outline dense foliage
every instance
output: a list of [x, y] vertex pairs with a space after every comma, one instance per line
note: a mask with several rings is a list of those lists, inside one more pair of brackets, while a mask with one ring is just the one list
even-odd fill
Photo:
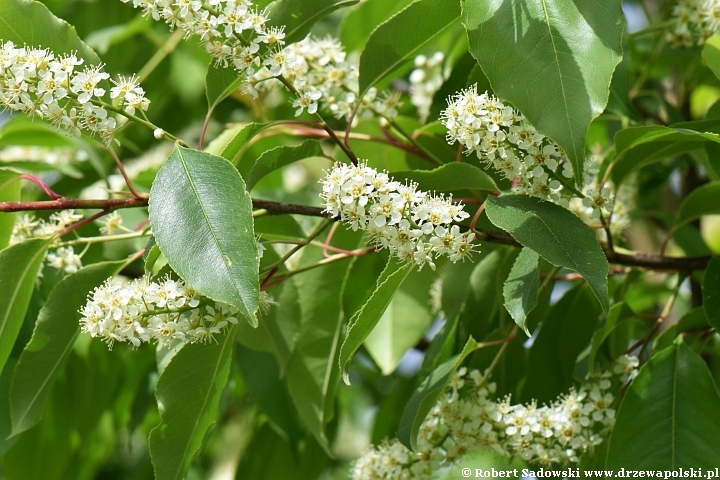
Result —
[[720, 464], [720, 221], [720, 1], [694, 0], [2, 0], [0, 9], [0, 477], [14, 479], [369, 479], [462, 478], [466, 468], [620, 470], [716, 469]]

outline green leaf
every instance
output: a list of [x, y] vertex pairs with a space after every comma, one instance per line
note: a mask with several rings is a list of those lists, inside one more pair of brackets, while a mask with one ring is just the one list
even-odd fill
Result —
[[714, 470], [720, 463], [720, 436], [716, 435], [720, 428], [720, 399], [714, 382], [705, 362], [681, 341], [655, 355], [642, 367], [621, 401], [609, 441], [606, 469], [616, 470], [630, 466], [634, 469], [654, 469], [701, 468]]
[[46, 253], [50, 240], [46, 239], [30, 239], [0, 251], [0, 370], [1, 372], [10, 354], [23, 322], [32, 294], [38, 274]]
[[83, 268], [72, 274], [65, 277], [55, 286], [39, 314], [31, 340], [26, 346], [15, 369], [10, 396], [10, 403], [12, 423], [12, 436], [28, 429], [39, 422], [42, 417], [47, 399], [57, 377], [68, 357], [72, 347], [80, 331], [79, 321], [81, 317], [79, 310], [86, 303], [88, 294], [107, 279], [118, 273], [126, 264], [126, 260], [98, 263]]
[[527, 378], [522, 390], [521, 400], [526, 402], [536, 398], [539, 403], [552, 401], [559, 394], [566, 391], [573, 383], [573, 373], [577, 357], [588, 345], [595, 329], [601, 310], [591, 294], [590, 290], [586, 284], [581, 284], [566, 293], [550, 310], [544, 319], [529, 353]]
[[708, 326], [708, 317], [704, 307], [697, 307], [684, 315], [676, 322], [664, 330], [657, 336], [653, 342], [652, 349], [653, 352], [658, 352], [671, 346], [680, 333], [700, 329]]
[[[256, 123], [250, 123], [241, 128], [225, 146], [221, 151], [220, 156], [228, 160], [235, 165], [237, 165], [244, 148], [251, 138], [269, 126], [268, 124]], [[246, 176], [247, 172], [242, 172], [240, 173]]]
[[48, 48], [57, 55], [75, 53], [87, 63], [96, 65], [102, 62], [94, 51], [80, 39], [74, 27], [53, 15], [47, 7], [38, 1], [30, 0], [13, 0], [0, 2], [0, 38], [4, 41], [12, 41], [18, 46], [25, 44], [37, 47]]
[[282, 215], [265, 215], [257, 217], [254, 220], [256, 234], [261, 235], [261, 240], [276, 239], [303, 239], [307, 235], [297, 221], [289, 214]]
[[360, 97], [364, 96], [368, 89], [387, 76], [403, 64], [411, 59], [423, 49], [434, 39], [456, 23], [460, 16], [460, 2], [443, 0], [417, 0], [382, 24], [372, 32], [361, 56], [359, 66], [359, 83]]
[[149, 441], [149, 448], [157, 480], [182, 480], [195, 455], [201, 448], [205, 435], [218, 418], [220, 399], [229, 375], [236, 330], [233, 326], [216, 343], [202, 344], [187, 344], [174, 356], [159, 378], [156, 387], [156, 396], [161, 419], [161, 423], [150, 432]]
[[713, 124], [717, 124], [717, 120], [680, 124], [672, 127], [656, 126], [644, 126], [627, 128], [615, 133], [615, 146], [617, 154], [612, 164], [611, 177], [617, 186], [633, 171], [642, 167], [669, 157], [704, 147], [709, 142], [720, 143], [720, 136], [714, 133], [704, 133], [704, 130], [696, 130], [689, 127], [701, 128], [704, 126], [709, 127]]
[[590, 343], [591, 347], [588, 357], [588, 363], [589, 371], [592, 373], [597, 372], [595, 359], [603, 343], [612, 333], [617, 328], [619, 323], [635, 314], [631, 310], [624, 302], [620, 302], [613, 305], [608, 312], [604, 324], [598, 330], [594, 332]]
[[499, 197], [489, 197], [486, 201], [486, 214], [493, 224], [509, 233], [524, 246], [532, 249], [553, 265], [565, 267], [582, 275], [587, 281], [605, 312], [609, 307], [607, 276], [609, 267], [608, 262], [596, 238], [595, 232], [571, 212], [557, 205], [524, 195], [506, 195]]
[[336, 10], [356, 4], [360, 0], [277, 0], [269, 5], [268, 10], [269, 21], [267, 25], [276, 26], [285, 26], [285, 41], [289, 44], [297, 42], [303, 39], [311, 30], [313, 25], [319, 20]]
[[370, 332], [364, 342], [365, 347], [384, 375], [389, 375], [396, 369], [399, 362], [407, 351], [418, 343], [434, 319], [429, 309], [428, 294], [431, 285], [436, 277], [433, 271], [428, 268], [421, 272], [412, 272], [396, 292], [387, 308], [378, 321], [375, 327]]
[[375, 290], [363, 307], [352, 318], [344, 341], [340, 350], [340, 358], [339, 363], [345, 383], [350, 384], [348, 370], [352, 357], [378, 323], [393, 299], [395, 293], [410, 272], [410, 268], [401, 264], [397, 259], [391, 258], [380, 276], [378, 277]]
[[156, 241], [172, 269], [199, 292], [214, 300], [230, 304], [237, 308], [253, 326], [257, 325], [256, 311], [259, 303], [259, 283], [258, 278], [259, 258], [253, 229], [252, 204], [242, 179], [235, 168], [225, 159], [205, 153], [177, 146], [160, 169], [152, 186], [149, 205], [149, 216]]
[[233, 66], [223, 67], [216, 66], [214, 61], [209, 64], [206, 76], [206, 96], [210, 113], [219, 103], [238, 89], [243, 80], [243, 78]]
[[673, 230], [679, 227], [704, 215], [720, 214], [720, 180], [703, 185], [691, 191], [683, 200], [677, 211], [675, 223]]
[[[351, 262], [343, 260], [299, 274], [294, 277], [298, 293], [301, 321], [291, 356], [287, 362], [286, 375], [289, 392], [304, 423], [326, 452], [330, 452], [329, 442], [325, 433], [325, 425], [334, 415], [334, 400], [339, 381], [338, 354], [342, 327], [345, 323], [342, 313], [342, 287]], [[351, 249], [356, 247], [359, 239], [358, 233], [339, 228], [334, 237], [333, 244], [341, 248]], [[307, 266], [323, 260], [322, 249], [315, 249], [304, 252], [300, 263]]]
[[414, 0], [399, 0], [391, 2], [380, 0], [366, 0], [351, 8], [340, 24], [338, 37], [341, 43], [348, 52], [363, 50], [368, 39], [374, 29], [384, 21], [412, 2]]
[[603, 111], [608, 101], [612, 74], [622, 57], [621, 38], [625, 23], [620, 0], [466, 0], [463, 4], [463, 21], [468, 34], [469, 50], [481, 65], [496, 94], [514, 104], [540, 132], [550, 137], [562, 147], [573, 166], [577, 183], [582, 184], [586, 137], [590, 123]]
[[287, 146], [280, 146], [267, 151], [259, 157], [246, 177], [246, 186], [248, 191], [252, 190], [259, 180], [273, 171], [303, 159], [313, 157], [325, 157], [320, 143], [316, 140], [312, 139], [308, 139], [300, 145], [295, 147]]
[[406, 179], [417, 182], [422, 190], [444, 192], [464, 189], [488, 191], [497, 191], [499, 190], [493, 179], [481, 169], [471, 164], [452, 162], [444, 165], [433, 170], [419, 170], [392, 172], [395, 179], [401, 181]]
[[[17, 172], [4, 168], [0, 168], [0, 202], [20, 201], [21, 183], [17, 178], [20, 174]], [[12, 233], [17, 213], [4, 213], [0, 215], [0, 250], [4, 249], [9, 243]]]
[[147, 16], [139, 13], [135, 18], [127, 22], [98, 29], [91, 32], [85, 39], [86, 44], [102, 55], [106, 55], [110, 47], [121, 43], [141, 34], [148, 32], [152, 24], [153, 20]]
[[710, 324], [717, 329], [720, 328], [720, 258], [716, 257], [712, 257], [705, 272], [702, 284], [703, 304], [704, 309]]
[[702, 56], [705, 62], [715, 75], [716, 77], [720, 78], [720, 36], [716, 35], [707, 39], [702, 50]]
[[479, 347], [477, 343], [471, 336], [461, 352], [440, 365], [427, 377], [423, 381], [412, 396], [403, 413], [397, 434], [400, 441], [407, 447], [414, 451], [417, 451], [417, 438], [419, 429], [430, 411], [435, 405], [445, 389], [448, 382], [467, 356]]
[[528, 248], [523, 248], [516, 259], [503, 287], [504, 305], [517, 325], [530, 337], [526, 324], [527, 315], [534, 309], [537, 303], [539, 280], [539, 257], [536, 252]]
[[155, 240], [155, 236], [151, 236], [146, 246], [143, 254], [144, 270], [146, 276], [151, 277], [152, 271], [154, 266], [161, 254], [160, 249]]

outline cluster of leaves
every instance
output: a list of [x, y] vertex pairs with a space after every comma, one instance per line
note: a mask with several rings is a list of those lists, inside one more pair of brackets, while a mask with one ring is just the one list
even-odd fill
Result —
[[[396, 437], [408, 448], [417, 450], [419, 429], [460, 368], [487, 371], [497, 385], [496, 398], [511, 395], [514, 403], [550, 402], [606, 369], [626, 352], [640, 356], [640, 373], [615, 393], [616, 424], [596, 448], [579, 453], [582, 469], [715, 468], [720, 462], [720, 334], [720, 225], [720, 117], [720, 36], [680, 52], [667, 43], [675, 1], [565, 0], [281, 0], [252, 2], [267, 11], [268, 26], [283, 27], [288, 46], [308, 35], [337, 35], [357, 69], [358, 103], [383, 87], [397, 91], [403, 101], [393, 114], [347, 121], [322, 112], [295, 120], [294, 93], [277, 85], [248, 96], [233, 68], [219, 68], [202, 46], [131, 8], [145, 1], [7, 0], [0, 3], [0, 41], [46, 48], [59, 55], [75, 52], [88, 65], [105, 64], [105, 72], [138, 76], [152, 104], [147, 117], [119, 127], [113, 147], [127, 168], [93, 137], [68, 138], [36, 118], [0, 117], [0, 149], [26, 147], [77, 152], [87, 161], [60, 163], [13, 159], [0, 167], [0, 468], [5, 479], [219, 478], [224, 470], [239, 478], [348, 478], [351, 463], [369, 446]], [[512, 191], [513, 181], [484, 169], [485, 162], [447, 143], [439, 117], [448, 97], [475, 84], [508, 104], [561, 149], [575, 176], [562, 182], [570, 192], [583, 184], [589, 152], [599, 153], [598, 182], [639, 183], [632, 225], [618, 234], [611, 214], [588, 224], [564, 207]], [[435, 270], [416, 271], [322, 212], [319, 182], [337, 160], [355, 164], [358, 158], [423, 191], [461, 198], [470, 217], [458, 223], [482, 244], [457, 264], [438, 257]], [[115, 344], [113, 349], [81, 332], [81, 310], [97, 287], [111, 277], [180, 279], [199, 297], [232, 306], [245, 319], [207, 340], [171, 348]], [[432, 99], [426, 124], [406, 94], [414, 58], [443, 52], [443, 82]], [[9, 246], [20, 211], [33, 211], [42, 218], [59, 208], [87, 209], [84, 219], [51, 237], [31, 238]], [[82, 245], [82, 268], [71, 274], [41, 268], [49, 248]], [[462, 464], [499, 467], [506, 461], [477, 453]], [[182, 132], [175, 147], [155, 141], [166, 132]], [[118, 210], [121, 217], [107, 217], [102, 232], [92, 220]], [[648, 25], [629, 34], [625, 17]], [[130, 228], [117, 234], [121, 219]]]

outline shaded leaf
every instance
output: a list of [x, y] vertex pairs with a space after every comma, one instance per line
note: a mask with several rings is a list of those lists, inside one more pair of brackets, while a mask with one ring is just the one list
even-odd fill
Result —
[[720, 181], [708, 183], [693, 190], [685, 197], [677, 210], [675, 224], [672, 228], [675, 229], [682, 225], [694, 220], [704, 215], [720, 214]]
[[720, 328], [720, 258], [716, 257], [712, 257], [705, 272], [702, 284], [703, 306], [709, 322], [716, 329]]
[[208, 67], [206, 78], [206, 96], [208, 103], [209, 111], [211, 111], [222, 101], [238, 89], [243, 79], [233, 65], [226, 67], [215, 66], [215, 62], [211, 62]]
[[595, 232], [571, 212], [557, 205], [524, 195], [504, 195], [500, 197], [489, 197], [486, 201], [486, 214], [493, 224], [509, 233], [524, 246], [532, 249], [553, 265], [565, 267], [582, 275], [588, 282], [604, 311], [608, 311], [609, 305], [608, 288], [607, 284], [608, 262], [597, 240]]
[[364, 96], [367, 90], [417, 54], [430, 42], [456, 23], [460, 16], [460, 7], [459, 2], [442, 0], [417, 0], [382, 24], [372, 32], [361, 55], [359, 67], [359, 83], [360, 97]]
[[308, 139], [300, 145], [295, 147], [287, 146], [280, 146], [267, 151], [259, 157], [247, 176], [245, 178], [247, 191], [252, 190], [259, 180], [273, 171], [303, 159], [313, 157], [324, 157], [320, 143], [316, 140], [312, 139]]
[[714, 35], [706, 40], [702, 49], [702, 56], [710, 70], [714, 73], [716, 77], [720, 78], [720, 36]]
[[0, 370], [1, 372], [10, 354], [23, 322], [32, 294], [38, 274], [46, 253], [50, 240], [46, 239], [30, 239], [0, 251], [0, 306]]
[[397, 435], [399, 440], [407, 447], [414, 451], [417, 451], [417, 438], [419, 429], [430, 411], [443, 393], [448, 382], [467, 356], [479, 347], [476, 341], [471, 337], [467, 342], [461, 352], [440, 365], [425, 379], [412, 396], [403, 413]]
[[410, 272], [410, 268], [399, 263], [397, 259], [391, 257], [382, 273], [378, 278], [374, 292], [363, 306], [352, 318], [344, 341], [340, 350], [339, 362], [345, 384], [350, 384], [348, 369], [353, 356], [377, 324], [390, 304], [395, 293]]
[[490, 191], [497, 191], [498, 188], [493, 179], [481, 169], [471, 164], [452, 162], [444, 165], [433, 170], [418, 170], [393, 172], [394, 179], [401, 181], [406, 179], [417, 182], [422, 190], [444, 192], [464, 189]]
[[652, 347], [652, 352], [658, 352], [671, 346], [674, 342], [679, 334], [703, 328], [708, 326], [708, 319], [704, 307], [697, 307], [684, 315], [676, 322], [663, 331], [654, 339]]
[[55, 286], [39, 314], [31, 340], [26, 346], [15, 369], [10, 396], [10, 403], [12, 423], [12, 436], [25, 431], [40, 421], [50, 392], [59, 373], [66, 361], [73, 345], [80, 331], [80, 308], [86, 304], [88, 294], [106, 280], [119, 272], [128, 262], [120, 261], [99, 263], [87, 266], [64, 278]]
[[608, 312], [604, 323], [598, 330], [593, 333], [590, 344], [590, 351], [588, 357], [588, 363], [589, 371], [592, 373], [597, 372], [595, 359], [604, 341], [609, 337], [622, 321], [635, 315], [631, 310], [624, 302], [620, 302], [613, 305]]
[[269, 21], [267, 25], [280, 26], [285, 26], [285, 41], [290, 44], [301, 40], [310, 32], [313, 25], [319, 20], [336, 10], [356, 4], [360, 0], [277, 0], [269, 5], [268, 10]]
[[268, 127], [268, 124], [258, 123], [249, 123], [240, 129], [223, 148], [220, 154], [220, 156], [228, 160], [232, 163], [237, 165], [244, 146], [249, 142], [249, 140], [261, 131]]
[[702, 468], [714, 470], [720, 463], [720, 436], [715, 434], [720, 428], [720, 398], [710, 372], [702, 359], [685, 345], [679, 342], [653, 356], [640, 370], [623, 397], [618, 410], [616, 421], [609, 440], [606, 468], [614, 470], [631, 465], [633, 469], [651, 469]]
[[256, 311], [259, 303], [259, 283], [258, 278], [259, 258], [253, 229], [252, 204], [242, 179], [235, 168], [224, 158], [177, 146], [160, 169], [152, 186], [149, 205], [149, 216], [156, 241], [172, 269], [199, 292], [214, 300], [230, 304], [237, 308], [253, 326], [257, 325]]
[[539, 280], [539, 257], [536, 252], [528, 248], [523, 248], [516, 259], [503, 287], [504, 305], [517, 325], [530, 337], [526, 324], [527, 315], [534, 309], [537, 303]]
[[218, 418], [220, 398], [229, 375], [236, 330], [233, 326], [216, 343], [202, 344], [188, 344], [182, 347], [159, 377], [156, 388], [156, 396], [162, 422], [149, 433], [149, 448], [157, 480], [182, 480], [194, 457], [201, 448], [205, 435]]
[[374, 29], [384, 21], [412, 2], [414, 0], [399, 0], [391, 2], [383, 0], [366, 0], [351, 8], [340, 23], [338, 36], [340, 41], [348, 52], [363, 50], [368, 39]]
[[[20, 174], [8, 169], [0, 168], [0, 202], [20, 201], [21, 183], [17, 178]], [[4, 249], [9, 244], [17, 214], [13, 212], [0, 213], [0, 250]]]
[[607, 103], [613, 71], [622, 58], [621, 37], [625, 22], [620, 0], [466, 0], [463, 4], [463, 21], [468, 34], [469, 50], [481, 65], [496, 94], [514, 104], [540, 132], [550, 137], [562, 147], [572, 164], [577, 184], [582, 185], [586, 135], [591, 121], [603, 111]]

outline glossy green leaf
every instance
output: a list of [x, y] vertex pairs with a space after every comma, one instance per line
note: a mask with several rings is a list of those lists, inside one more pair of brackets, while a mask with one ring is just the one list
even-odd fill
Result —
[[477, 342], [471, 337], [467, 342], [461, 352], [440, 365], [427, 377], [423, 381], [417, 389], [406, 406], [402, 416], [397, 434], [400, 441], [407, 447], [415, 451], [417, 450], [417, 438], [419, 430], [427, 415], [443, 393], [450, 379], [468, 355], [478, 348]]
[[162, 422], [149, 433], [149, 448], [157, 480], [182, 480], [194, 457], [201, 447], [206, 433], [218, 418], [220, 399], [229, 375], [236, 332], [236, 328], [231, 328], [215, 342], [207, 344], [188, 344], [182, 347], [159, 377], [156, 388], [156, 396]]
[[339, 362], [345, 384], [350, 384], [348, 370], [352, 357], [378, 323], [393, 299], [395, 293], [410, 272], [410, 268], [401, 264], [397, 259], [391, 258], [383, 271], [377, 280], [375, 291], [362, 308], [350, 321], [350, 325], [340, 351], [340, 358]]
[[177, 146], [160, 169], [152, 186], [149, 205], [149, 216], [156, 241], [172, 269], [199, 292], [215, 300], [230, 304], [237, 308], [253, 326], [257, 325], [256, 311], [259, 303], [259, 283], [258, 279], [259, 257], [253, 229], [252, 204], [242, 179], [236, 169], [225, 159], [201, 152]]
[[720, 136], [715, 133], [707, 133], [703, 130], [696, 130], [688, 127], [702, 128], [710, 123], [706, 121], [677, 125], [672, 127], [656, 126], [649, 126], [631, 127], [618, 131], [615, 136], [615, 146], [617, 154], [612, 164], [611, 177], [616, 184], [620, 184], [631, 172], [649, 164], [683, 153], [696, 149], [702, 149], [708, 142], [720, 143]]
[[73, 26], [52, 14], [48, 8], [39, 1], [31, 0], [13, 0], [0, 2], [0, 39], [13, 42], [18, 46], [25, 44], [37, 47], [48, 48], [57, 55], [75, 53], [87, 63], [92, 64], [98, 64], [102, 62], [93, 50], [81, 40]]
[[46, 239], [30, 239], [21, 243], [10, 246], [0, 252], [0, 372], [4, 366], [10, 354], [23, 322], [32, 294], [39, 271], [50, 241]]
[[606, 467], [616, 471], [621, 468], [664, 470], [683, 468], [715, 469], [720, 463], [720, 437], [716, 433], [720, 428], [720, 396], [710, 373], [704, 361], [681, 341], [656, 354], [643, 366], [625, 394], [618, 409], [616, 421], [610, 437]]
[[24, 431], [40, 421], [50, 392], [59, 373], [66, 361], [73, 345], [80, 331], [80, 308], [86, 304], [88, 294], [106, 280], [119, 272], [128, 262], [123, 261], [106, 262], [89, 265], [66, 277], [55, 286], [39, 314], [31, 340], [26, 346], [15, 369], [10, 396], [10, 403], [12, 423], [12, 436]]
[[422, 190], [444, 192], [463, 189], [489, 191], [498, 191], [498, 188], [493, 179], [481, 169], [471, 164], [452, 162], [444, 165], [433, 170], [420, 170], [392, 172], [395, 179], [401, 181], [405, 179], [411, 180], [417, 182]]
[[587, 281], [605, 312], [609, 307], [608, 288], [607, 284], [608, 262], [596, 238], [595, 232], [571, 212], [557, 205], [524, 195], [505, 195], [500, 197], [489, 197], [486, 201], [486, 213], [491, 222], [496, 226], [508, 232], [521, 244], [532, 249], [553, 265], [565, 267], [582, 275]]
[[720, 181], [708, 183], [693, 190], [685, 197], [677, 210], [675, 224], [672, 228], [675, 229], [682, 225], [694, 220], [704, 215], [720, 214]]
[[214, 61], [209, 64], [206, 76], [206, 94], [209, 110], [211, 111], [222, 101], [238, 89], [243, 80], [243, 78], [233, 66], [223, 67], [216, 66]]
[[366, 0], [351, 8], [340, 23], [338, 36], [340, 41], [347, 51], [362, 51], [373, 30], [384, 21], [412, 2], [414, 0], [399, 0], [390, 2], [383, 0]]
[[702, 49], [702, 56], [705, 62], [715, 75], [716, 77], [720, 78], [720, 36], [716, 35], [707, 39]]
[[433, 271], [425, 268], [422, 272], [411, 272], [401, 286], [396, 292], [387, 308], [380, 318], [376, 325], [370, 332], [364, 342], [365, 347], [384, 375], [390, 375], [397, 367], [400, 360], [407, 351], [418, 343], [432, 322], [434, 317], [430, 311], [427, 293], [436, 277]]
[[228, 160], [233, 164], [237, 165], [242, 152], [250, 139], [263, 130], [268, 127], [268, 124], [258, 123], [249, 123], [243, 127], [235, 134], [233, 136], [223, 148], [220, 154], [220, 156]]
[[652, 352], [658, 352], [669, 347], [673, 344], [679, 334], [708, 327], [708, 318], [704, 307], [697, 307], [684, 315], [677, 321], [661, 332], [654, 340], [652, 346]]
[[496, 94], [514, 104], [540, 132], [550, 137], [561, 146], [572, 163], [577, 183], [582, 184], [586, 137], [590, 123], [603, 111], [608, 101], [612, 75], [622, 57], [621, 38], [625, 23], [620, 0], [466, 0], [463, 4], [463, 20], [468, 34], [469, 50], [481, 65]]
[[622, 301], [613, 305], [608, 312], [604, 323], [599, 329], [594, 332], [590, 344], [591, 348], [588, 357], [588, 364], [589, 370], [592, 374], [597, 371], [596, 358], [602, 344], [615, 330], [622, 321], [634, 315], [631, 309]]
[[460, 2], [441, 0], [417, 0], [382, 24], [370, 35], [360, 59], [359, 70], [359, 89], [362, 96], [371, 87], [418, 54], [432, 41], [456, 23], [460, 16]]
[[517, 325], [530, 337], [530, 333], [525, 323], [527, 316], [537, 305], [538, 289], [540, 277], [539, 273], [539, 255], [534, 251], [528, 248], [523, 248], [515, 261], [509, 275], [505, 281], [503, 288], [504, 305]]
[[[325, 424], [330, 421], [334, 414], [334, 401], [339, 381], [338, 355], [341, 339], [340, 335], [345, 322], [342, 313], [342, 289], [350, 263], [348, 259], [330, 264], [324, 267], [307, 271], [294, 277], [298, 292], [301, 321], [294, 344], [294, 349], [287, 363], [286, 375], [289, 392], [300, 415], [308, 429], [326, 451], [330, 451], [329, 441], [325, 433]], [[333, 237], [333, 245], [343, 248], [356, 248], [359, 238], [355, 233], [340, 228]], [[303, 252], [300, 265], [307, 265], [321, 261], [323, 257], [321, 248]]]
[[720, 328], [720, 258], [716, 257], [712, 257], [705, 272], [702, 284], [703, 304], [704, 310], [711, 325], [717, 329]]
[[[17, 172], [4, 168], [0, 168], [0, 202], [16, 201], [20, 201], [21, 183], [17, 178], [20, 174]], [[7, 246], [11, 237], [17, 213], [4, 213], [0, 214], [0, 251]]]
[[259, 180], [273, 171], [303, 159], [313, 157], [325, 157], [320, 143], [316, 140], [310, 139], [304, 142], [300, 145], [295, 147], [287, 146], [281, 146], [267, 151], [259, 157], [247, 176], [245, 178], [247, 190], [251, 191]]
[[160, 249], [155, 240], [155, 236], [151, 236], [147, 243], [143, 255], [144, 271], [147, 276], [151, 276], [154, 266], [161, 254]]
[[269, 25], [280, 26], [285, 26], [285, 31], [286, 35], [285, 40], [288, 44], [300, 41], [309, 33], [316, 22], [336, 10], [356, 4], [360, 0], [276, 0], [268, 6]]

